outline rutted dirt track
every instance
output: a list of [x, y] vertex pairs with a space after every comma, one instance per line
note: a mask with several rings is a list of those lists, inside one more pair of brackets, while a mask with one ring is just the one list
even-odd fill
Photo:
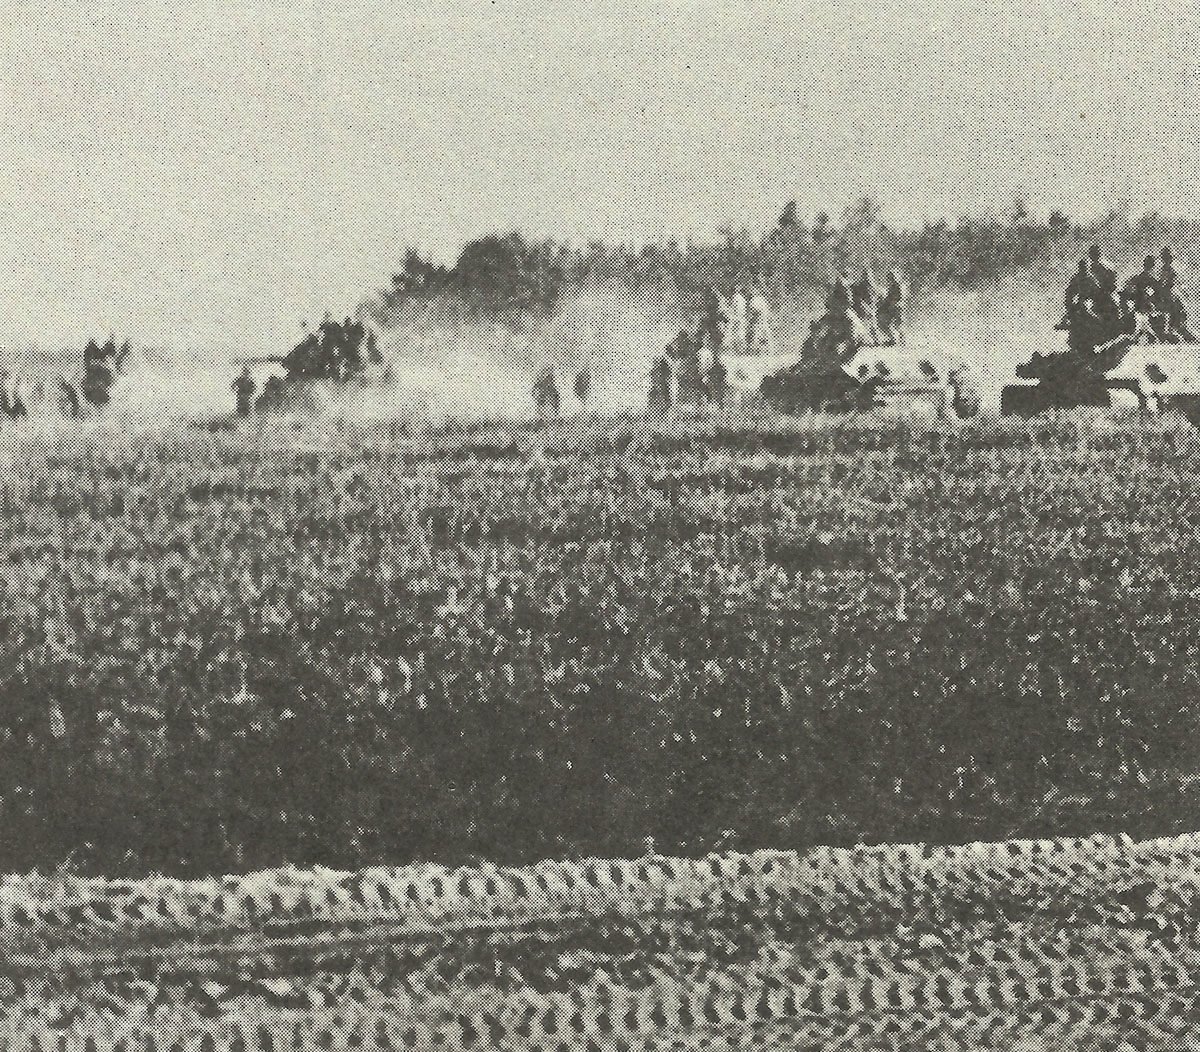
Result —
[[0, 1032], [10, 1051], [197, 1049], [539, 1049], [794, 1048], [899, 1049], [1200, 1049], [1200, 836], [1141, 843], [1098, 837], [939, 849], [905, 847], [718, 855], [697, 861], [662, 858], [538, 865], [521, 869], [410, 867], [359, 872], [281, 870], [225, 880], [116, 882], [11, 878], [0, 885], [0, 937], [4, 945]]

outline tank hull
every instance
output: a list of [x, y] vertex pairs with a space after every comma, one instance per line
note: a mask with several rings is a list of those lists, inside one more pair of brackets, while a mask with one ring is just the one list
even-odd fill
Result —
[[1114, 405], [1113, 393], [1104, 383], [1077, 384], [1066, 387], [1035, 381], [1003, 386], [1000, 395], [1000, 415], [1011, 415], [1029, 418], [1054, 409], [1069, 409], [1089, 407], [1105, 408]]
[[1124, 406], [1152, 411], [1175, 409], [1194, 422], [1200, 419], [1200, 345], [1159, 343], [1109, 346], [1097, 355], [1067, 351], [1039, 354], [1017, 369], [1019, 381], [1001, 389], [1000, 414], [1030, 417], [1054, 409]]
[[750, 392], [758, 390], [767, 376], [795, 365], [799, 355], [794, 354], [723, 355], [721, 359], [726, 368], [728, 383], [732, 389]]
[[777, 410], [790, 414], [818, 411], [839, 412], [863, 412], [877, 409], [901, 413], [917, 412], [942, 416], [970, 417], [979, 411], [980, 401], [965, 363], [958, 356], [931, 347], [860, 347], [844, 362], [824, 363], [800, 361], [765, 376], [759, 387], [761, 395]]

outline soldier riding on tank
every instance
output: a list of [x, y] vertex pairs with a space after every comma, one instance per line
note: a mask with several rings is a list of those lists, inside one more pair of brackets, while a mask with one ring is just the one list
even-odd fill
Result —
[[1091, 269], [1089, 260], [1086, 258], [1080, 261], [1077, 271], [1068, 284], [1064, 294], [1065, 315], [1055, 329], [1069, 332], [1073, 327], [1096, 317], [1095, 306], [1099, 296], [1099, 289]]
[[878, 344], [882, 342], [878, 324], [878, 308], [882, 295], [875, 282], [869, 266], [864, 268], [859, 281], [854, 284], [850, 290], [853, 309], [867, 330], [871, 342]]
[[1177, 278], [1169, 248], [1159, 256], [1145, 256], [1141, 269], [1125, 282], [1117, 296], [1115, 271], [1094, 245], [1064, 291], [1066, 315], [1056, 328], [1068, 330], [1066, 349], [1038, 351], [1016, 368], [1016, 377], [1023, 382], [1006, 385], [1001, 392], [1001, 412], [1030, 416], [1052, 408], [1108, 407], [1123, 404], [1154, 410], [1170, 406], [1200, 420], [1200, 389], [1194, 357], [1165, 345], [1195, 341], [1186, 326], [1186, 311], [1176, 290]]
[[904, 285], [897, 270], [893, 269], [889, 274], [887, 287], [879, 302], [877, 310], [877, 321], [882, 343], [886, 346], [894, 346], [903, 340], [902, 326], [905, 295]]
[[1177, 290], [1178, 276], [1173, 263], [1173, 256], [1169, 247], [1164, 246], [1160, 252], [1159, 291], [1159, 308], [1165, 318], [1164, 337], [1167, 342], [1179, 342], [1192, 343], [1197, 342], [1197, 337], [1189, 330], [1187, 322], [1187, 311], [1183, 301]]

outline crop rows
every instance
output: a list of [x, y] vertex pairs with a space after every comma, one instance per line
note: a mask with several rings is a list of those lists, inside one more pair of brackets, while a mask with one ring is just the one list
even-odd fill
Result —
[[319, 922], [336, 925], [385, 920], [418, 931], [450, 923], [463, 927], [554, 921], [577, 917], [642, 916], [789, 902], [807, 913], [830, 913], [851, 903], [883, 910], [905, 911], [921, 900], [972, 895], [999, 898], [1088, 901], [1114, 887], [1164, 872], [1200, 881], [1200, 838], [1186, 836], [1138, 844], [1101, 836], [1080, 840], [1017, 841], [943, 848], [907, 846], [716, 854], [698, 860], [658, 857], [542, 863], [524, 867], [418, 865], [351, 872], [287, 868], [222, 879], [116, 881], [76, 878], [8, 877], [0, 886], [0, 940], [12, 946], [30, 935], [50, 940], [79, 934], [141, 936], [152, 932], [195, 933]]
[[4, 937], [40, 918], [41, 954], [11, 946], [0, 969], [0, 1032], [12, 1052], [293, 1049], [599, 1049], [839, 1047], [1003, 1048], [1034, 1037], [1081, 1050], [1105, 1035], [1145, 1048], [1175, 1048], [1200, 1025], [1200, 836], [1137, 843], [1110, 837], [941, 847], [907, 846], [715, 855], [699, 860], [656, 858], [550, 863], [521, 868], [416, 866], [356, 872], [281, 870], [209, 881], [6, 880]]
[[888, 422], [590, 420], [578, 428], [407, 436], [332, 430], [123, 435], [97, 430], [13, 442], [0, 498], [0, 852], [11, 868], [125, 875], [239, 872], [290, 863], [357, 869], [376, 859], [529, 863], [544, 857], [631, 856], [651, 840], [666, 855], [866, 840], [948, 841], [1098, 830], [1144, 835], [1200, 827], [1194, 631], [1200, 612], [1200, 490], [1195, 433], [1084, 415], [1065, 420], [922, 430]]

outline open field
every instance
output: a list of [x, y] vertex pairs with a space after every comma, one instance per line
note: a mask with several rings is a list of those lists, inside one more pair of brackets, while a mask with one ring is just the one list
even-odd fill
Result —
[[1048, 4], [628, 3], [21, 4], [0, 19], [0, 548], [0, 1052], [1200, 1052], [1200, 225], [1194, 190], [1200, 14], [1145, 5], [1137, 16]]
[[1200, 1049], [1200, 847], [1196, 837], [1130, 841], [1199, 827], [1195, 635], [1200, 606], [1200, 437], [1184, 420], [1098, 412], [960, 423], [884, 416], [779, 418], [749, 402], [722, 414], [650, 418], [635, 414], [579, 416], [544, 427], [513, 421], [434, 424], [419, 416], [288, 418], [195, 427], [117, 412], [79, 423], [40, 421], [0, 430], [0, 583], [5, 595], [0, 726], [0, 845], [9, 869], [40, 871], [0, 880], [0, 1034], [10, 1052], [269, 1052], [342, 1049], [553, 1050], [772, 1048], [1111, 1052]]
[[430, 427], [413, 420], [366, 424], [281, 419], [239, 432], [150, 425], [114, 417], [75, 427], [5, 428], [0, 496], [0, 579], [6, 599], [0, 670], [6, 704], [0, 716], [0, 846], [11, 869], [61, 865], [114, 874], [229, 872], [279, 864], [356, 866], [383, 862], [638, 855], [649, 837], [661, 852], [689, 855], [715, 848], [1121, 832], [1140, 837], [1199, 827], [1195, 635], [1200, 606], [1200, 441], [1184, 421], [1096, 414], [955, 424], [868, 418], [783, 420], [747, 407], [726, 416], [653, 422], [634, 415], [572, 419], [545, 430], [514, 423]]

